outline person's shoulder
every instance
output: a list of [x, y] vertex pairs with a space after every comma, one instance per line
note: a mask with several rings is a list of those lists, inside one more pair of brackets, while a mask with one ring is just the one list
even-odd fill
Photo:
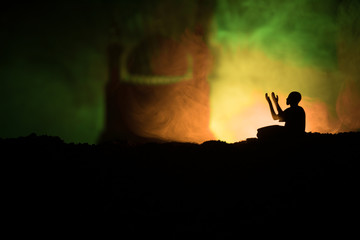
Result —
[[298, 111], [306, 112], [305, 111], [301, 106], [298, 106]]
[[305, 115], [305, 110], [300, 106], [298, 106], [296, 110], [297, 113], [303, 115]]
[[304, 109], [300, 106], [292, 106], [294, 107], [290, 107], [284, 110], [284, 112], [288, 112], [292, 114], [301, 113], [305, 113]]

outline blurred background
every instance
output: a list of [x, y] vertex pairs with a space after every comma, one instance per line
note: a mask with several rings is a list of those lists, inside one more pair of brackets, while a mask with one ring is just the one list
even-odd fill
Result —
[[[31, 133], [59, 136], [67, 142], [97, 143], [102, 135], [117, 131], [111, 138], [127, 138], [131, 136], [170, 140], [200, 142], [211, 139], [218, 139], [230, 142], [239, 141], [256, 135], [256, 129], [265, 125], [276, 124], [271, 118], [264, 95], [273, 91], [279, 94], [281, 107], [286, 108], [285, 100], [290, 91], [298, 91], [304, 96], [300, 104], [308, 114], [306, 131], [323, 132], [358, 131], [360, 126], [360, 3], [355, 0], [292, 0], [255, 0], [162, 0], [102, 1], [98, 0], [56, 1], [49, 3], [31, 1], [10, 3], [0, 8], [0, 137], [12, 137], [25, 136]], [[120, 48], [118, 67], [110, 67], [109, 56], [114, 44]], [[118, 68], [120, 85], [109, 85], [110, 81], [117, 81], [110, 73]], [[122, 113], [111, 121], [111, 111]], [[112, 98], [107, 97], [109, 88], [113, 89]], [[113, 102], [113, 108], [109, 110], [109, 101]]]

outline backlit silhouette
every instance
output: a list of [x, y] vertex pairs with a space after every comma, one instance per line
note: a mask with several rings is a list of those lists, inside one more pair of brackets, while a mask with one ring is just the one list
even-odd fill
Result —
[[263, 139], [283, 137], [299, 137], [305, 133], [305, 112], [303, 108], [298, 105], [301, 100], [301, 93], [293, 91], [295, 92], [291, 92], [286, 100], [286, 104], [291, 106], [283, 111], [278, 103], [279, 97], [272, 92], [271, 96], [276, 108], [278, 113], [276, 114], [272, 103], [270, 98], [266, 92], [265, 97], [269, 105], [270, 111], [272, 116], [274, 120], [278, 120], [281, 122], [285, 122], [285, 127], [277, 125], [269, 126], [258, 129], [258, 133], [257, 135], [259, 139]]

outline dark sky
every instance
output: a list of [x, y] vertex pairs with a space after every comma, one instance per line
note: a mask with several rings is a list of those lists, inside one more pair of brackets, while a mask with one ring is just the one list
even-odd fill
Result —
[[[216, 12], [218, 27], [223, 23], [236, 23], [227, 12], [219, 8], [215, 9], [215, 0], [182, 1], [178, 0], [170, 1], [163, 0], [153, 1], [138, 0], [121, 1], [78, 0], [80, 1], [53, 1], [46, 3], [42, 1], [11, 2], [0, 7], [0, 137], [10, 137], [25, 136], [32, 133], [60, 136], [67, 141], [96, 143], [104, 124], [104, 87], [107, 80], [106, 49], [109, 43], [115, 39], [126, 45], [150, 31], [162, 31], [170, 34], [181, 32], [186, 28], [196, 29], [195, 19], [209, 19], [208, 16]], [[359, 27], [354, 21], [359, 21], [350, 5], [357, 1], [334, 1], [315, 1], [311, 6], [311, 1], [297, 0], [300, 5], [323, 10], [325, 14], [329, 14], [342, 26], [345, 54], [352, 61], [342, 63], [348, 75], [355, 76], [358, 72], [353, 65], [359, 57], [355, 49], [359, 40]], [[230, 25], [230, 31], [243, 26], [246, 34], [258, 33], [251, 28], [267, 29], [263, 22], [259, 22], [260, 18], [249, 15], [250, 11], [246, 11], [242, 18], [236, 18], [240, 25]], [[353, 16], [339, 20], [336, 18], [340, 4]], [[347, 80], [357, 89], [351, 95], [358, 98], [359, 76]], [[312, 49], [320, 53], [316, 36], [312, 33], [298, 36], [308, 36], [315, 40]], [[304, 59], [319, 59], [315, 53], [310, 51], [304, 55]], [[259, 38], [260, 47], [269, 47], [270, 40]], [[300, 39], [300, 48], [306, 49], [311, 42]], [[255, 2], [243, 0], [238, 6], [249, 6]], [[332, 56], [338, 54], [334, 44], [330, 41]], [[277, 9], [276, 4], [284, 2], [280, 0], [271, 0], [273, 9]], [[259, 5], [250, 9], [260, 9], [264, 1], [259, 1]], [[260, 16], [267, 21], [269, 12]], [[297, 24], [299, 33], [305, 25]], [[328, 61], [337, 64], [337, 60], [333, 57]], [[353, 114], [357, 104], [353, 106], [349, 111]], [[120, 35], [115, 34], [114, 26], [116, 26]], [[277, 16], [292, 16], [292, 14], [281, 14]], [[296, 16], [302, 16], [300, 8]], [[271, 40], [279, 40], [271, 37], [275, 34], [269, 34]], [[199, 12], [206, 17], [199, 17]], [[313, 23], [321, 25], [321, 21]], [[281, 39], [287, 42], [287, 37]], [[235, 32], [234, 36], [241, 36]], [[161, 29], [157, 29], [160, 23]]]
[[[1, 114], [0, 123], [0, 137], [14, 137], [27, 135], [33, 132], [40, 134], [46, 134], [60, 136], [68, 141], [95, 143], [103, 127], [104, 119], [104, 85], [107, 79], [106, 48], [109, 43], [114, 40], [114, 25], [122, 34], [115, 39], [126, 44], [141, 36], [145, 31], [141, 23], [150, 20], [156, 5], [153, 1], [134, 0], [130, 1], [52, 1], [47, 3], [30, 1], [17, 1], [1, 7], [0, 22], [1, 37], [0, 42], [0, 110]], [[182, 12], [177, 13], [188, 15], [193, 7], [195, 1], [188, 1], [181, 5]], [[157, 6], [176, 6], [182, 1], [157, 1]], [[172, 12], [161, 9], [157, 12], [173, 15], [172, 19], [181, 23], [186, 23], [186, 19], [180, 21]], [[170, 19], [164, 28], [173, 29], [182, 24], [173, 26]]]
[[1, 7], [0, 29], [1, 33], [0, 78], [1, 109], [0, 132], [0, 137], [13, 137], [25, 135], [32, 133], [55, 135], [61, 136], [68, 141], [95, 142], [103, 122], [102, 89], [106, 79], [105, 60], [104, 54], [109, 30], [108, 5], [95, 3], [91, 1], [61, 2], [53, 2], [49, 3], [15, 3]]

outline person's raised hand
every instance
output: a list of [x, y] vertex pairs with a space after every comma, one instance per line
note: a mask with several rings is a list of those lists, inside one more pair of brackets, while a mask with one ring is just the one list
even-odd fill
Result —
[[265, 96], [266, 100], [270, 103], [271, 103], [271, 101], [268, 95], [268, 93], [266, 93]]
[[279, 99], [278, 95], [275, 95], [275, 93], [273, 91], [271, 95], [273, 100], [273, 101], [277, 103]]

